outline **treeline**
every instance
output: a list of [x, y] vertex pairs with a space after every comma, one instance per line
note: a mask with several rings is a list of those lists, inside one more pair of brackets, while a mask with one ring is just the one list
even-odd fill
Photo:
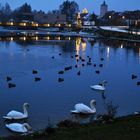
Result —
[[65, 14], [66, 16], [66, 20], [69, 21], [73, 21], [75, 19], [75, 15], [78, 11], [79, 13], [79, 5], [74, 1], [69, 1], [67, 0], [65, 1], [60, 5], [58, 10], [47, 11], [49, 12], [45, 13], [44, 11], [40, 10], [41, 11], [33, 10], [31, 6], [31, 5], [26, 3], [19, 7], [14, 10], [13, 11], [8, 3], [7, 3], [4, 5], [0, 4], [0, 20], [1, 22], [5, 22], [10, 20], [19, 21], [24, 20], [28, 20], [35, 21], [35, 16], [39, 14], [42, 14], [42, 17], [49, 13], [50, 14]]
[[[60, 8], [56, 10], [48, 11], [47, 13], [41, 10], [40, 11], [34, 10], [32, 8], [30, 4], [26, 3], [25, 3], [19, 7], [13, 10], [11, 8], [9, 4], [7, 3], [4, 5], [0, 4], [0, 22], [4, 22], [9, 21], [11, 20], [16, 21], [26, 20], [35, 21], [39, 23], [41, 18], [42, 19], [44, 18], [48, 15], [46, 14], [65, 14], [66, 16], [66, 21], [72, 23], [76, 21], [76, 16], [79, 11], [79, 5], [74, 1], [65, 0], [59, 7]], [[89, 13], [86, 15], [81, 14], [81, 19], [82, 21], [86, 20], [91, 21], [95, 21], [96, 26], [101, 25], [119, 26], [122, 25], [128, 25], [131, 20], [139, 20], [140, 18], [140, 10], [135, 10], [137, 11], [130, 11], [120, 12], [110, 11], [106, 13], [104, 17], [100, 18], [102, 17], [98, 16], [94, 13], [89, 14]]]

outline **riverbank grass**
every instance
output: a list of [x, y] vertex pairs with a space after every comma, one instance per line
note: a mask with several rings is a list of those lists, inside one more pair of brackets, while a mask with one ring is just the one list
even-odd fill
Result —
[[57, 128], [51, 128], [38, 133], [39, 132], [35, 133], [31, 136], [13, 137], [3, 138], [1, 139], [8, 140], [18, 140], [16, 139], [25, 140], [33, 140], [31, 139], [43, 140], [47, 139], [48, 140], [140, 140], [140, 115], [130, 115], [132, 116], [123, 117], [115, 119], [111, 121], [106, 121], [98, 122], [87, 124], [81, 125], [76, 123], [66, 127], [67, 126], [60, 126]]

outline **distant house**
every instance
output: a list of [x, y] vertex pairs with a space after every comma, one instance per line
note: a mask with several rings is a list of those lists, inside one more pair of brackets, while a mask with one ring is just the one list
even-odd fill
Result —
[[19, 21], [26, 20], [30, 21], [34, 21], [34, 14], [32, 13], [19, 13], [17, 16], [17, 20]]
[[54, 14], [50, 13], [46, 14], [42, 13], [38, 13], [36, 14], [35, 15], [35, 21], [37, 21], [39, 23], [43, 23], [54, 24], [58, 23], [59, 24], [65, 24], [66, 22], [66, 15], [64, 14]]

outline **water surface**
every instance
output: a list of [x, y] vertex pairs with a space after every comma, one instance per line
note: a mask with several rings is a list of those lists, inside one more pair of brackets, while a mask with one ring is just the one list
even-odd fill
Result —
[[[72, 115], [70, 113], [76, 103], [82, 102], [88, 105], [91, 99], [95, 99], [97, 103], [96, 107], [98, 115], [106, 112], [106, 104], [112, 101], [113, 104], [118, 106], [118, 115], [120, 116], [129, 114], [140, 110], [140, 87], [137, 86], [137, 81], [140, 81], [140, 44], [117, 41], [107, 41], [103, 40], [97, 41], [88, 41], [88, 39], [75, 38], [66, 40], [58, 40], [27, 40], [15, 40], [11, 39], [11, 41], [0, 41], [0, 113], [1, 117], [0, 122], [0, 135], [9, 135], [13, 134], [5, 128], [5, 123], [2, 117], [8, 113], [11, 109], [22, 111], [22, 104], [27, 101], [30, 105], [29, 112], [29, 118], [27, 121], [33, 128], [33, 130], [36, 130], [47, 127], [49, 121], [54, 125], [61, 120], [66, 119], [78, 119], [82, 121], [86, 121], [91, 118], [76, 118]], [[103, 80], [107, 80], [106, 90], [104, 94], [90, 89], [91, 85], [97, 84]], [[16, 88], [8, 88], [8, 83], [6, 80], [6, 76], [11, 76], [13, 80], [9, 82], [16, 83]], [[66, 71], [63, 75], [59, 75], [58, 72], [68, 66], [72, 66], [72, 70]], [[76, 54], [87, 60], [85, 62], [77, 61]], [[88, 60], [87, 56], [92, 58], [92, 66], [87, 66], [86, 64]], [[131, 79], [131, 74], [135, 74], [139, 77], [135, 80]], [[40, 77], [42, 81], [35, 82], [34, 77]], [[32, 73], [32, 69], [38, 70], [38, 74], [34, 75]], [[57, 78], [64, 78], [64, 82], [59, 83]], [[100, 71], [100, 75], [95, 73], [96, 69]], [[81, 71], [81, 75], [77, 75], [77, 71]], [[99, 64], [103, 64], [103, 67], [99, 67]], [[84, 63], [85, 67], [82, 67], [82, 63]], [[95, 68], [93, 65], [94, 64], [98, 65]], [[73, 67], [77, 64], [78, 68]], [[55, 59], [51, 59], [53, 55]], [[104, 57], [104, 61], [100, 60]], [[75, 58], [71, 58], [72, 55]]]

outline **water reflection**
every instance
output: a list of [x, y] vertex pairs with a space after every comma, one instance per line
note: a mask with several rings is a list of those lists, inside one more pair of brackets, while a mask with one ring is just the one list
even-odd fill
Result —
[[70, 119], [75, 122], [77, 122], [82, 124], [92, 122], [95, 120], [96, 120], [96, 114], [85, 115], [79, 114], [72, 114], [72, 117]]
[[[76, 54], [79, 55], [81, 54], [79, 53], [82, 53], [82, 57], [85, 58], [85, 53], [87, 45], [86, 39], [79, 37], [77, 37], [76, 40], [76, 52], [77, 50]], [[78, 59], [79, 59], [79, 58], [78, 57]]]

